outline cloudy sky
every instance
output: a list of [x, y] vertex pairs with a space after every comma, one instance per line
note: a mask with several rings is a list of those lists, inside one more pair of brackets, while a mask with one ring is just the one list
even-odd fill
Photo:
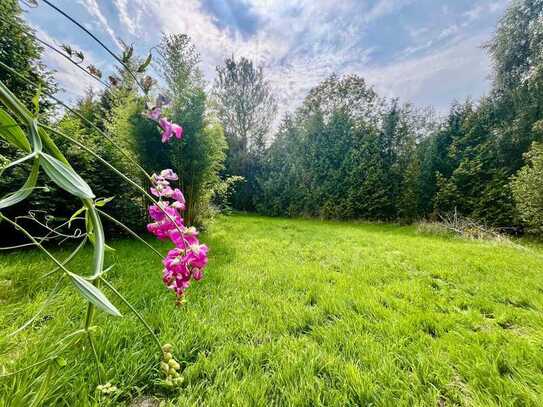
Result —
[[[119, 51], [122, 40], [133, 45], [142, 56], [159, 41], [161, 33], [186, 33], [190, 35], [202, 56], [202, 69], [208, 81], [212, 82], [216, 66], [228, 55], [247, 56], [262, 64], [284, 111], [296, 107], [310, 88], [332, 73], [355, 73], [361, 75], [382, 94], [420, 105], [430, 105], [443, 112], [454, 99], [477, 98], [489, 89], [490, 62], [482, 46], [491, 36], [509, 0], [183, 0], [50, 0], [90, 29], [114, 50]], [[39, 8], [27, 10], [26, 17], [42, 37], [56, 44], [66, 42], [85, 52], [87, 58], [106, 73], [112, 69], [112, 59], [73, 25], [42, 2]], [[81, 96], [88, 86], [100, 87], [57, 55], [46, 53], [46, 64], [57, 70], [57, 78], [66, 89], [66, 99]]]

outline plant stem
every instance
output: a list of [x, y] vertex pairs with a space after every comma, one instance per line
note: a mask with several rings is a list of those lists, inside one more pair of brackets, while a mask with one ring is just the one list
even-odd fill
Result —
[[99, 383], [102, 384], [101, 366], [97, 352], [95, 346], [94, 341], [92, 337], [91, 332], [87, 330], [87, 337], [94, 356], [95, 361], [98, 380]]
[[49, 257], [52, 259], [55, 264], [67, 274], [70, 274], [70, 271], [66, 268], [62, 262], [61, 262], [46, 249], [44, 248], [42, 244], [37, 241], [28, 231], [21, 226], [15, 222], [8, 218], [0, 212], [0, 219], [4, 220], [13, 225], [16, 229], [20, 231], [26, 236]]
[[151, 249], [158, 256], [162, 259], [163, 255], [151, 245], [141, 237], [135, 232], [123, 223], [105, 212], [97, 208], [96, 207], [97, 212], [101, 214], [108, 219], [113, 222], [125, 229], [126, 231], [139, 240]]
[[92, 38], [102, 47], [117, 61], [123, 66], [132, 77], [135, 81], [138, 86], [145, 92], [145, 91], [137, 78], [130, 68], [112, 51], [100, 40], [91, 32], [76, 20], [65, 12], [54, 5], [47, 0], [41, 0], [46, 4], [50, 6], [77, 26], [86, 33]]
[[[49, 92], [43, 91], [43, 93], [49, 97], [54, 100], [91, 127], [110, 142], [122, 155], [134, 165], [150, 180], [151, 178], [150, 176], [141, 165], [136, 162], [126, 151], [116, 144], [114, 140], [106, 133], [89, 120], [84, 117], [80, 113], [73, 109]], [[0, 60], [0, 66], [7, 70], [11, 73], [15, 75], [23, 81], [27, 83], [37, 89], [37, 86], [33, 82], [29, 80], [19, 73], [12, 68], [6, 65]]]
[[100, 279], [113, 293], [117, 295], [122, 302], [124, 302], [137, 317], [147, 329], [150, 333], [154, 339], [161, 351], [162, 351], [162, 345], [159, 339], [143, 317], [131, 304], [128, 300], [127, 300], [106, 280], [101, 276]]
[[144, 194], [149, 200], [160, 208], [160, 209], [176, 228], [183, 237], [184, 233], [171, 216], [162, 207], [156, 199], [152, 196], [142, 187], [134, 181], [125, 175], [119, 170], [92, 150], [73, 138], [45, 124], [41, 123], [40, 124], [43, 128], [47, 129], [56, 134], [70, 141], [83, 149], [88, 152], [97, 159], [101, 162], [108, 167], [118, 175]]

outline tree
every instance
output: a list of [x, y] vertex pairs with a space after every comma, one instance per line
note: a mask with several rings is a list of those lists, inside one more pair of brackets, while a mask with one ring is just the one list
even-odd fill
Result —
[[265, 79], [262, 66], [256, 67], [252, 61], [243, 57], [238, 61], [234, 57], [225, 59], [224, 66], [217, 67], [217, 77], [213, 88], [214, 105], [218, 119], [223, 125], [229, 148], [226, 163], [226, 175], [233, 176], [239, 175], [245, 177], [245, 182], [239, 185], [233, 195], [234, 207], [245, 210], [254, 208], [253, 197], [256, 192], [257, 184], [256, 180], [261, 162], [266, 146], [266, 138], [277, 111], [277, 106], [269, 84]]
[[[54, 93], [56, 89], [52, 74], [40, 61], [43, 49], [37, 41], [30, 35], [36, 33], [25, 22], [21, 17], [22, 11], [17, 0], [3, 0], [0, 4], [0, 61], [13, 69], [30, 82], [41, 87], [42, 91]], [[35, 87], [0, 66], [0, 80], [33, 111], [32, 99], [36, 93]], [[43, 114], [49, 111], [52, 106], [45, 97], [40, 100], [40, 110]]]
[[[184, 127], [184, 140], [171, 145], [156, 145], [153, 154], [158, 154], [160, 161], [174, 170], [179, 175], [181, 187], [185, 194], [187, 202], [187, 209], [184, 220], [189, 224], [201, 224], [209, 213], [209, 207], [213, 189], [219, 182], [218, 175], [224, 164], [226, 144], [221, 126], [206, 116], [206, 96], [201, 72], [198, 66], [200, 58], [189, 37], [185, 34], [163, 35], [159, 50], [162, 75], [167, 85], [168, 98], [171, 102], [171, 115], [173, 120]], [[160, 168], [149, 169], [155, 171]]]
[[511, 182], [511, 186], [517, 210], [523, 223], [532, 228], [540, 232], [543, 230], [543, 144], [535, 142], [529, 152], [524, 155], [527, 162], [513, 178]]
[[362, 78], [355, 76], [338, 77], [333, 75], [312, 89], [294, 116], [288, 115], [284, 119], [277, 136], [271, 145], [264, 160], [263, 173], [258, 179], [262, 195], [257, 200], [257, 209], [269, 214], [304, 215], [332, 218], [352, 218], [395, 219], [401, 216], [408, 220], [414, 219], [420, 213], [418, 200], [411, 202], [410, 198], [419, 194], [419, 180], [420, 166], [416, 152], [416, 145], [419, 139], [424, 139], [423, 129], [431, 126], [424, 124], [427, 115], [423, 115], [408, 105], [401, 105], [395, 100], [388, 102], [380, 98]]
[[543, 64], [543, 0], [517, 0], [512, 2], [499, 22], [496, 34], [487, 46], [493, 59], [495, 72], [495, 91], [500, 93], [516, 88], [531, 77], [539, 65]]

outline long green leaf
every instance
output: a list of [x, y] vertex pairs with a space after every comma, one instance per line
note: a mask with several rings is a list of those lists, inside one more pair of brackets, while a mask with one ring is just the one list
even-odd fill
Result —
[[27, 155], [16, 160], [11, 162], [5, 166], [0, 169], [0, 175], [5, 171], [10, 168], [20, 164], [26, 161], [31, 159], [37, 155], [34, 152]]
[[55, 158], [43, 152], [40, 156], [40, 161], [44, 170], [51, 180], [63, 189], [72, 194], [83, 199], [93, 199], [95, 196], [88, 185], [74, 170]]
[[31, 147], [29, 141], [25, 133], [21, 127], [17, 123], [6, 111], [0, 108], [0, 136], [9, 143], [24, 150], [24, 151], [31, 152]]
[[40, 160], [36, 157], [30, 173], [30, 174], [25, 183], [19, 190], [7, 196], [0, 200], [0, 209], [12, 206], [22, 201], [28, 197], [31, 193], [36, 185], [38, 177], [40, 162]]
[[93, 304], [104, 311], [114, 316], [122, 316], [118, 310], [107, 298], [98, 288], [82, 277], [78, 275], [73, 273], [68, 273], [76, 287], [85, 298]]
[[4, 104], [13, 114], [15, 114], [20, 121], [25, 123], [30, 121], [34, 118], [31, 113], [20, 101], [7, 87], [1, 80], [0, 83], [0, 102]]

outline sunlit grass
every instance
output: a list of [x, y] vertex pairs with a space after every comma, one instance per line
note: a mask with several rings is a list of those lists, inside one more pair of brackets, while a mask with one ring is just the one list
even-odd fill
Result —
[[[170, 393], [157, 385], [159, 354], [155, 344], [125, 307], [109, 293], [125, 317], [119, 320], [99, 314], [98, 349], [109, 380], [122, 390], [113, 402], [130, 404], [138, 395], [171, 401], [173, 405], [376, 405], [380, 406], [445, 405], [540, 405], [543, 398], [543, 250], [533, 245], [528, 251], [505, 243], [480, 242], [420, 234], [412, 227], [275, 219], [240, 215], [219, 219], [202, 239], [211, 247], [210, 263], [204, 280], [190, 287], [187, 305], [178, 309], [160, 281], [161, 260], [139, 243], [126, 240], [113, 243], [117, 265], [108, 277], [142, 312], [164, 342], [171, 342], [184, 369], [184, 386]], [[56, 282], [56, 278], [39, 278], [52, 267], [43, 255], [35, 250], [0, 256], [0, 363], [11, 371], [45, 358], [58, 338], [80, 326], [85, 305], [66, 280], [58, 297], [33, 326], [14, 338], [3, 338], [30, 317]], [[66, 351], [67, 367], [54, 369], [41, 402], [45, 405], [86, 405], [94, 403], [96, 382], [94, 362], [86, 346]], [[8, 379], [0, 379], [0, 405], [30, 405], [45, 377], [47, 368], [43, 365]], [[89, 251], [71, 266], [80, 273], [91, 255]]]

